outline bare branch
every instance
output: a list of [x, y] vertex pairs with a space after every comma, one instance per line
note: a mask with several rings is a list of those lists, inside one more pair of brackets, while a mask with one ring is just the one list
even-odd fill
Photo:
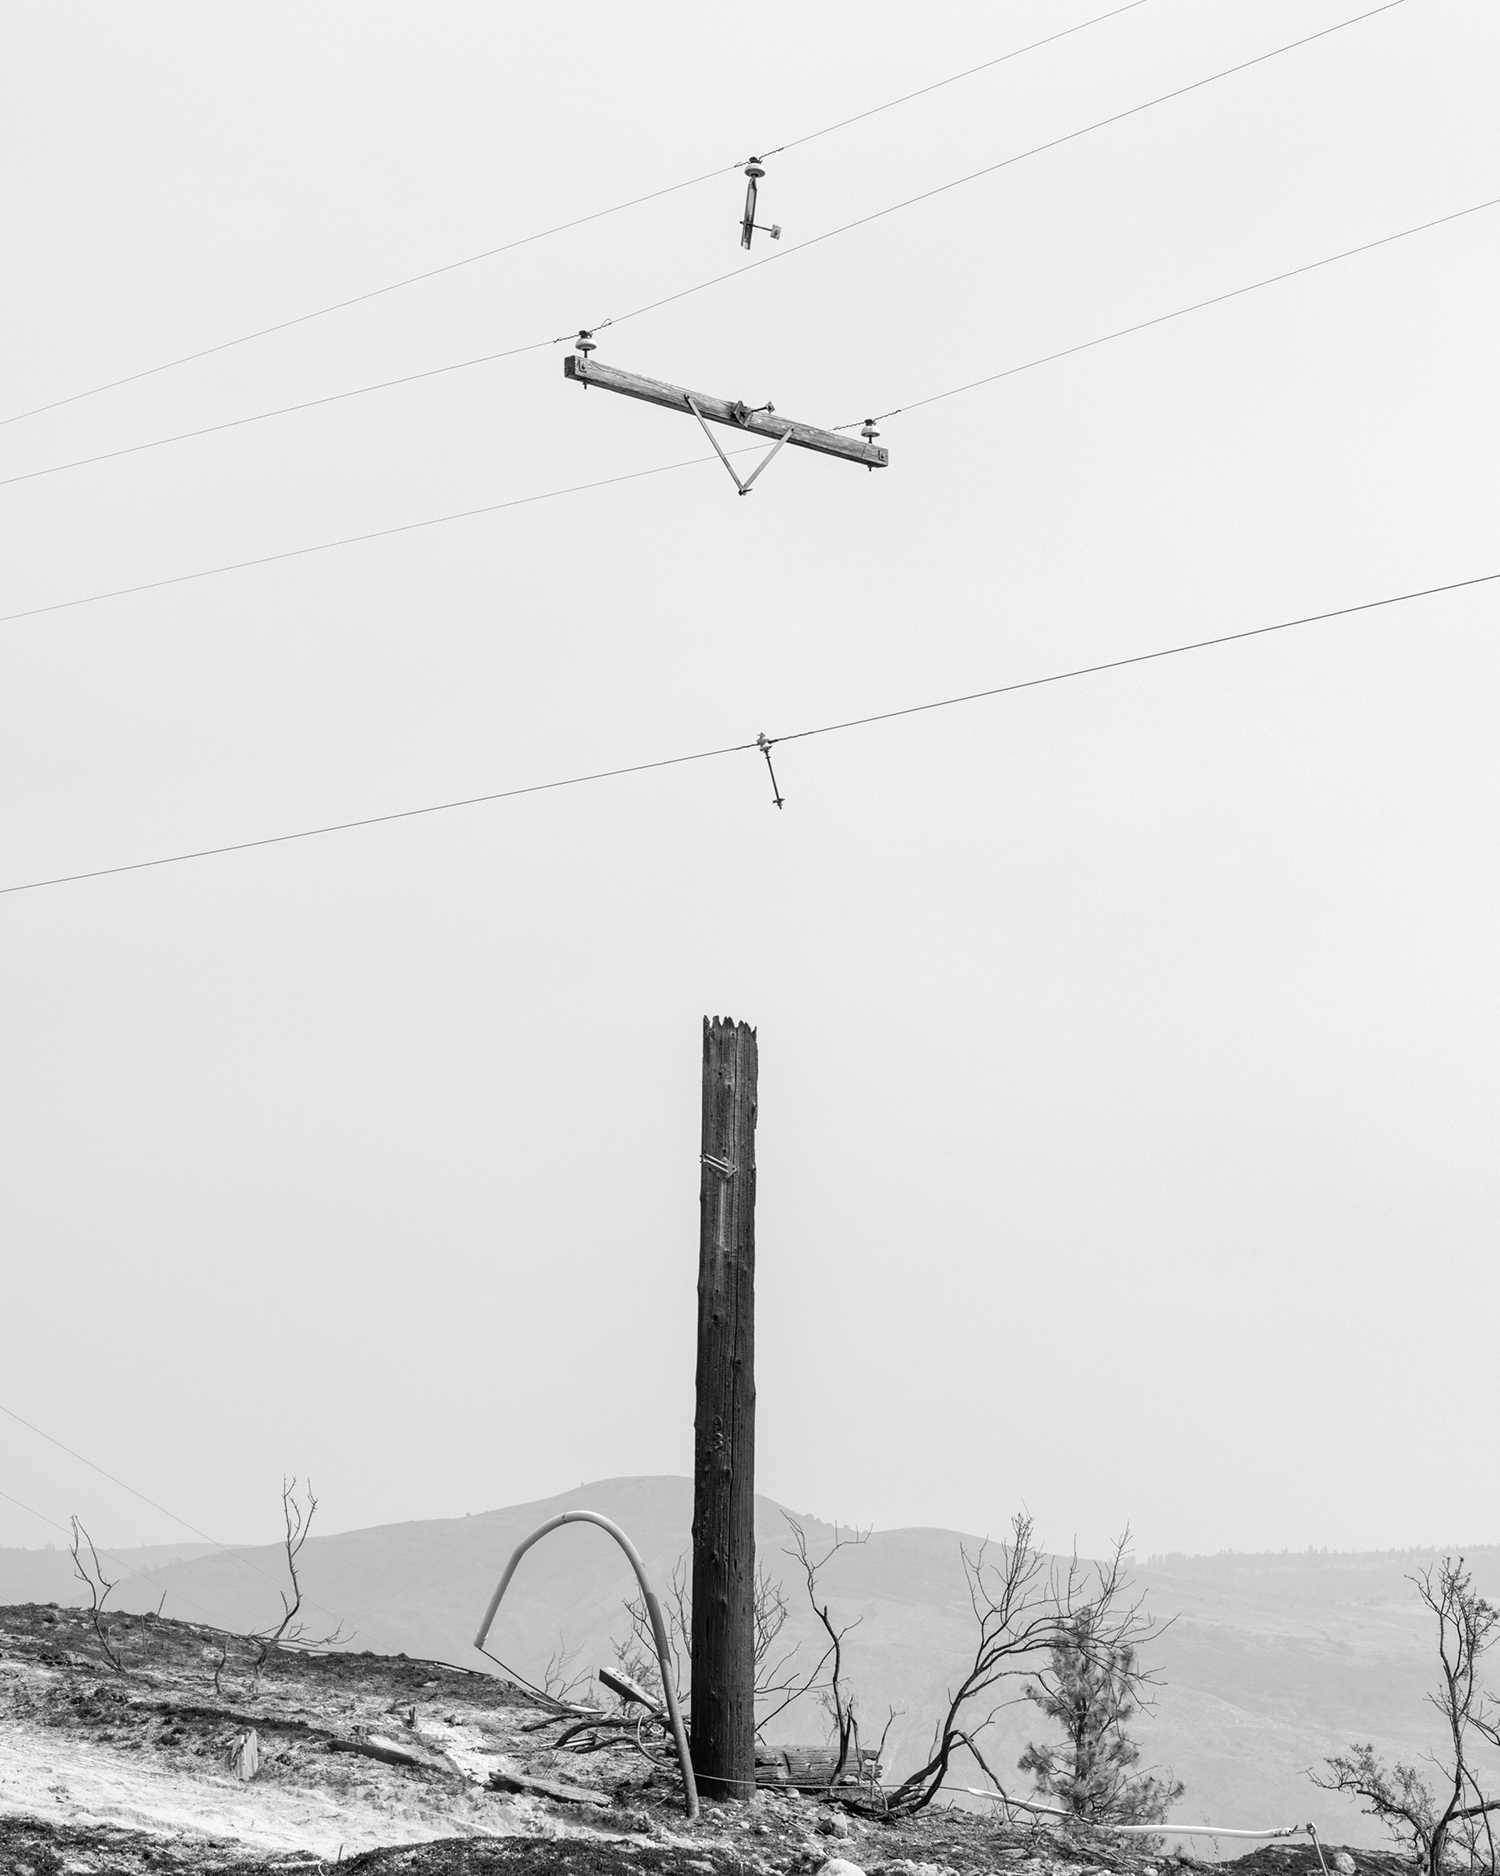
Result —
[[1440, 1784], [1436, 1792], [1415, 1768], [1399, 1761], [1389, 1770], [1368, 1744], [1351, 1746], [1348, 1753], [1327, 1758], [1325, 1775], [1309, 1774], [1315, 1785], [1362, 1799], [1362, 1811], [1376, 1818], [1425, 1865], [1429, 1876], [1440, 1876], [1456, 1845], [1471, 1871], [1497, 1876], [1496, 1848], [1490, 1818], [1500, 1807], [1500, 1798], [1488, 1798], [1480, 1785], [1472, 1755], [1476, 1744], [1500, 1745], [1500, 1727], [1494, 1700], [1480, 1685], [1479, 1662], [1500, 1636], [1500, 1608], [1475, 1592], [1463, 1558], [1447, 1557], [1410, 1578], [1420, 1599], [1436, 1619], [1439, 1686], [1426, 1699], [1442, 1721], [1447, 1738], [1446, 1756], [1427, 1755]]
[[[97, 1640], [111, 1668], [118, 1673], [124, 1673], [123, 1663], [111, 1645], [108, 1630], [102, 1619], [105, 1604], [116, 1583], [104, 1577], [94, 1543], [76, 1515], [71, 1515], [72, 1537], [70, 1547], [75, 1572], [90, 1592], [90, 1621]], [[85, 1563], [82, 1556], [82, 1544], [88, 1544], [89, 1561]]]
[[[1016, 1680], [1035, 1677], [1054, 1649], [1066, 1643], [1080, 1646], [1085, 1660], [1099, 1660], [1154, 1639], [1163, 1628], [1146, 1614], [1142, 1598], [1126, 1598], [1127, 1531], [1103, 1563], [1086, 1565], [1074, 1554], [1067, 1564], [1048, 1563], [1036, 1545], [1033, 1519], [1019, 1513], [996, 1557], [987, 1542], [973, 1553], [961, 1546], [961, 1559], [978, 1633], [971, 1665], [956, 1686], [950, 1689], [929, 1760], [907, 1777], [891, 1797], [892, 1810], [918, 1810], [930, 1803], [942, 1787], [954, 1750], [968, 1744], [989, 1725], [999, 1707], [1024, 1696], [1018, 1692], [1000, 1703], [976, 1726], [964, 1718], [971, 1704], [996, 1695]], [[1087, 1610], [1086, 1635], [1077, 1640]]]
[[300, 1555], [310, 1533], [313, 1519], [319, 1504], [309, 1479], [305, 1487], [305, 1505], [297, 1496], [298, 1481], [295, 1475], [283, 1478], [282, 1499], [284, 1529], [283, 1547], [291, 1594], [279, 1591], [283, 1612], [281, 1620], [273, 1627], [252, 1631], [251, 1638], [262, 1644], [253, 1668], [257, 1676], [264, 1665], [271, 1647], [279, 1646], [311, 1648], [334, 1647], [347, 1639], [342, 1622], [337, 1622], [333, 1630], [325, 1634], [310, 1635], [300, 1617], [303, 1595], [299, 1565]]
[[785, 1553], [794, 1557], [800, 1568], [812, 1611], [828, 1638], [827, 1647], [811, 1679], [801, 1686], [794, 1698], [810, 1690], [825, 1665], [831, 1663], [823, 1700], [831, 1721], [831, 1734], [839, 1754], [829, 1781], [830, 1790], [842, 1781], [852, 1752], [856, 1768], [860, 1765], [857, 1703], [843, 1679], [843, 1641], [862, 1618], [839, 1627], [831, 1617], [827, 1601], [819, 1601], [819, 1574], [841, 1549], [862, 1546], [868, 1541], [869, 1532], [856, 1529], [845, 1535], [836, 1524], [832, 1540], [818, 1557], [810, 1554], [804, 1528], [790, 1513], [783, 1513], [792, 1533], [793, 1547]]

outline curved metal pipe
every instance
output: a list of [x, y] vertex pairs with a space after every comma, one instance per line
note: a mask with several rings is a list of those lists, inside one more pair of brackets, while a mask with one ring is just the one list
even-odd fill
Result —
[[536, 1529], [516, 1548], [505, 1567], [475, 1639], [475, 1648], [482, 1649], [506, 1590], [523, 1555], [546, 1534], [569, 1522], [591, 1522], [609, 1533], [622, 1548], [636, 1575], [647, 1611], [658, 1656], [667, 1711], [685, 1787], [686, 1813], [690, 1820], [699, 1816], [699, 1799], [671, 1670], [667, 1632], [660, 1606], [648, 1580], [641, 1557], [624, 1531], [607, 1516], [580, 1508], [559, 1514]]

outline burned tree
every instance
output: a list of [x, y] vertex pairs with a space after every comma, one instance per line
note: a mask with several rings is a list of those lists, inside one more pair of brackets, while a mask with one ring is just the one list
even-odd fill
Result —
[[1446, 1739], [1443, 1757], [1432, 1756], [1437, 1789], [1413, 1766], [1399, 1761], [1389, 1769], [1367, 1742], [1326, 1760], [1327, 1775], [1309, 1774], [1315, 1786], [1364, 1799], [1364, 1813], [1376, 1817], [1396, 1840], [1407, 1845], [1430, 1876], [1449, 1868], [1497, 1876], [1495, 1814], [1500, 1811], [1500, 1796], [1486, 1796], [1478, 1754], [1500, 1751], [1500, 1699], [1484, 1690], [1479, 1675], [1480, 1660], [1500, 1636], [1500, 1607], [1477, 1594], [1462, 1558], [1444, 1557], [1436, 1569], [1425, 1569], [1409, 1579], [1437, 1623], [1439, 1686], [1426, 1697], [1441, 1720]]
[[1064, 1743], [1028, 1744], [1017, 1765], [1031, 1776], [1037, 1794], [1052, 1797], [1079, 1819], [1136, 1824], [1162, 1822], [1185, 1789], [1181, 1782], [1137, 1771], [1141, 1751], [1126, 1729], [1140, 1712], [1149, 1675], [1141, 1666], [1134, 1644], [1106, 1641], [1099, 1633], [1099, 1614], [1093, 1605], [1086, 1605], [1065, 1625], [1066, 1631], [1050, 1648], [1050, 1663], [1025, 1690], [1025, 1696], [1062, 1729]]
[[1078, 1637], [1078, 1619], [1086, 1608], [1090, 1613], [1086, 1639], [1081, 1643], [1086, 1659], [1100, 1659], [1107, 1650], [1131, 1649], [1162, 1631], [1146, 1613], [1140, 1598], [1129, 1599], [1125, 1578], [1126, 1532], [1104, 1563], [1086, 1566], [1075, 1556], [1065, 1565], [1049, 1561], [1036, 1546], [1033, 1519], [1019, 1514], [1013, 1519], [1011, 1536], [992, 1560], [988, 1543], [972, 1553], [961, 1547], [963, 1567], [978, 1632], [971, 1663], [949, 1693], [928, 1760], [905, 1779], [888, 1800], [891, 1811], [915, 1811], [931, 1803], [941, 1789], [955, 1754], [965, 1748], [999, 1789], [1001, 1784], [984, 1760], [978, 1741], [1001, 1708], [1025, 1697], [1013, 1684], [1034, 1677], [1054, 1649]]
[[[810, 1553], [803, 1526], [789, 1514], [784, 1514], [792, 1533], [793, 1547], [787, 1554], [794, 1556], [801, 1572], [812, 1611], [827, 1638], [826, 1650], [802, 1691], [817, 1684], [826, 1667], [829, 1673], [823, 1689], [823, 1702], [829, 1717], [837, 1759], [829, 1781], [831, 1787], [840, 1784], [852, 1756], [856, 1768], [860, 1768], [858, 1701], [844, 1679], [844, 1640], [861, 1619], [839, 1626], [831, 1616], [826, 1596], [820, 1601], [819, 1573], [842, 1549], [867, 1543], [869, 1531], [843, 1534], [835, 1524], [832, 1542], [816, 1558]], [[887, 1719], [886, 1734], [892, 1722]]]
[[305, 1503], [300, 1502], [297, 1495], [298, 1479], [294, 1476], [283, 1479], [282, 1498], [284, 1533], [282, 1546], [291, 1593], [279, 1592], [283, 1612], [279, 1623], [254, 1632], [255, 1638], [263, 1643], [262, 1662], [267, 1648], [278, 1644], [311, 1647], [332, 1647], [345, 1640], [342, 1622], [337, 1622], [331, 1632], [315, 1636], [309, 1634], [300, 1614], [304, 1598], [299, 1560], [319, 1504], [309, 1480], [305, 1488]]
[[[71, 1516], [72, 1535], [70, 1547], [75, 1572], [88, 1590], [90, 1597], [89, 1619], [96, 1638], [111, 1668], [118, 1673], [124, 1673], [123, 1663], [110, 1642], [108, 1629], [103, 1621], [103, 1611], [109, 1595], [117, 1583], [104, 1577], [95, 1544], [75, 1514]], [[86, 1563], [82, 1554], [82, 1546], [87, 1544], [88, 1558]]]
[[[753, 1588], [753, 1692], [757, 1707], [756, 1732], [788, 1702], [783, 1696], [796, 1697], [802, 1691], [789, 1671], [796, 1648], [784, 1653], [776, 1647], [789, 1614], [783, 1588], [769, 1576], [763, 1564], [757, 1564]], [[659, 1699], [662, 1692], [661, 1675], [644, 1600], [637, 1596], [624, 1604], [630, 1625], [627, 1637], [612, 1644], [618, 1667], [627, 1679]], [[690, 1704], [685, 1668], [692, 1630], [691, 1599], [687, 1557], [679, 1557], [673, 1569], [663, 1609], [675, 1688], [684, 1705]], [[762, 1702], [781, 1701], [768, 1715], [760, 1711]]]

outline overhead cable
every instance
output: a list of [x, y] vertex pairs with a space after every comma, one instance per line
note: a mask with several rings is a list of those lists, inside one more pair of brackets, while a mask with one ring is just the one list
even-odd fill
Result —
[[1284, 632], [1303, 626], [1486, 584], [1500, 578], [1500, 570], [1269, 624], [1136, 654], [967, 693], [834, 722], [768, 739], [772, 745], [893, 721], [908, 716], [944, 709], [1228, 644]]
[[787, 141], [767, 151], [766, 155], [776, 154], [799, 147], [903, 104], [910, 102], [1082, 31], [1134, 9], [1146, 0], [1129, 0], [1126, 4], [1049, 35], [945, 78], [926, 85], [881, 105], [863, 111], [821, 129]]
[[[73, 1541], [75, 1532], [0, 1488], [0, 1497], [24, 1512]], [[115, 1553], [97, 1545], [92, 1545], [95, 1554], [114, 1564], [128, 1575], [145, 1580], [157, 1572], [136, 1569]], [[173, 1587], [170, 1592], [180, 1601], [207, 1617], [212, 1613]]]
[[1405, 4], [1407, 0], [1386, 0], [1379, 6], [1137, 104], [849, 222], [697, 284], [652, 301], [623, 314], [612, 315], [612, 323], [616, 325], [760, 268], [781, 262], [798, 253], [996, 173], [1039, 154], [1045, 153], [1278, 57]]
[[[0, 1412], [129, 1494], [155, 1510], [225, 1555], [236, 1560], [281, 1588], [281, 1580], [240, 1551], [228, 1547], [34, 1424], [0, 1402]], [[305, 1595], [303, 1600], [309, 1607], [318, 1608], [342, 1624], [343, 1618]]]
[[766, 737], [763, 733], [749, 741], [526, 784], [478, 795], [73, 873], [0, 887], [0, 896], [35, 891], [294, 842], [649, 772], [746, 752], [762, 753], [769, 747], [888, 722], [1287, 631], [1304, 626], [1479, 586], [1500, 579], [1497, 571], [1272, 623], [914, 704]]
[[[684, 190], [741, 168], [742, 158], [628, 200], [303, 313], [53, 401], [0, 419], [0, 427], [30, 418], [252, 342], [427, 281]], [[1145, 4], [1147, 0], [1128, 0], [1122, 5], [874, 107], [774, 147], [767, 155], [795, 148], [1078, 33]]]
[[[524, 496], [327, 541], [149, 581], [0, 616], [0, 624], [280, 562], [469, 519], [516, 507], [642, 479], [717, 460], [712, 454]], [[753, 445], [727, 453], [740, 455], [760, 446]]]
[[284, 406], [206, 425], [195, 429], [0, 478], [0, 487], [16, 484], [262, 422], [381, 391], [388, 390], [548, 348], [560, 341], [554, 340], [537, 341], [338, 392], [330, 393]]
[[[593, 332], [630, 320], [814, 247], [1129, 118], [1403, 4], [1407, 0], [1385, 0], [1381, 6], [1099, 120], [839, 226], [626, 312], [597, 322], [586, 330]], [[515, 357], [563, 342], [557, 337], [530, 341], [513, 347], [171, 435], [0, 478], [0, 486], [27, 481], [265, 421]]]
[[1268, 285], [1277, 284], [1394, 242], [1500, 205], [1497, 197], [1254, 282], [1059, 350], [911, 402], [874, 416], [832, 426], [835, 431], [855, 429], [865, 422], [878, 422], [1016, 375], [1231, 300]]
[[[564, 497], [713, 462], [714, 456], [706, 455], [546, 491], [272, 553], [0, 614], [0, 625], [146, 592], [472, 519], [514, 507]], [[1499, 197], [1454, 212], [1134, 324], [1006, 368], [983, 378], [903, 405], [885, 415], [900, 414], [1024, 372], [1285, 281], [1499, 205]]]

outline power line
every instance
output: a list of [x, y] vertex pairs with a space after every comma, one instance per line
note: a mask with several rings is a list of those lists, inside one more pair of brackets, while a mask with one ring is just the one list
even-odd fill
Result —
[[[159, 589], [479, 517], [512, 508], [642, 479], [714, 461], [713, 456], [701, 456], [647, 469], [547, 491], [255, 557], [28, 608], [0, 616], [0, 625]], [[896, 408], [883, 416], [896, 415], [1062, 359], [1375, 249], [1499, 205], [1500, 198], [1494, 198], [1151, 318], [1032, 359], [987, 376]], [[749, 453], [756, 445], [727, 454]]]
[[1157, 96], [869, 214], [700, 283], [648, 303], [625, 314], [611, 316], [614, 326], [760, 268], [780, 262], [808, 249], [1068, 143], [1251, 68], [1404, 4], [1406, 0], [1385, 0], [1382, 5]]
[[[591, 331], [617, 325], [811, 248], [1146, 111], [1400, 5], [1406, 0], [1386, 0], [1377, 8], [1102, 119], [842, 225], [627, 312], [596, 323]], [[515, 357], [563, 342], [557, 337], [531, 341], [521, 345], [171, 435], [1, 478], [0, 487], [37, 479], [375, 393]]]
[[1027, 690], [1206, 649], [1283, 632], [1299, 627], [1477, 586], [1500, 578], [1498, 571], [1273, 623], [1093, 664], [1007, 684], [819, 726], [768, 739], [773, 745], [857, 728]]
[[[297, 558], [482, 516], [508, 509], [663, 474], [715, 460], [712, 454], [472, 508], [370, 531], [360, 534], [251, 558], [36, 607], [0, 616], [1, 624]], [[757, 445], [727, 452], [732, 455], [747, 453]]]
[[[0, 1412], [139, 1500], [173, 1521], [225, 1555], [241, 1563], [281, 1588], [280, 1579], [262, 1568], [242, 1552], [231, 1549], [105, 1469], [1, 1403]], [[341, 1624], [345, 1619], [305, 1595], [303, 1599], [310, 1607], [318, 1608]]]
[[[11, 1494], [0, 1488], [0, 1497], [34, 1518], [72, 1540], [74, 1534], [69, 1528], [16, 1498]], [[128, 1564], [118, 1555], [95, 1545], [94, 1549], [98, 1555], [125, 1571], [127, 1575], [144, 1579], [157, 1573], [140, 1570]], [[211, 1612], [176, 1589], [170, 1589], [171, 1593], [190, 1608], [196, 1609], [200, 1614], [211, 1617]]]
[[881, 105], [856, 114], [819, 130], [785, 142], [766, 154], [775, 154], [796, 148], [888, 110], [922, 97], [1106, 21], [1143, 4], [1145, 0], [1130, 0], [1127, 4], [1050, 35], [946, 78], [934, 82]]
[[[736, 161], [555, 226], [403, 278], [70, 395], [0, 419], [0, 427], [30, 418], [214, 355], [444, 275], [698, 185], [738, 169], [744, 159]], [[776, 146], [768, 155], [795, 148], [1085, 30], [1145, 4], [1145, 0], [1126, 0], [1126, 4], [840, 121]]]
[[0, 888], [0, 896], [121, 873], [139, 871], [263, 847], [294, 842], [409, 819], [646, 772], [650, 770], [707, 760], [758, 745], [752, 743], [721, 747], [689, 754], [656, 759], [561, 779], [524, 785], [481, 795], [368, 816], [357, 819], [126, 864]]
[[862, 422], [885, 420], [1056, 361], [1228, 301], [1266, 286], [1277, 284], [1397, 241], [1500, 205], [1497, 197], [1240, 287], [1226, 291], [1190, 305], [1136, 323], [951, 388], [919, 399], [868, 419], [857, 419], [835, 426], [835, 430], [856, 429]]
[[560, 343], [559, 339], [535, 341], [505, 350], [418, 371], [398, 377], [211, 424], [187, 431], [0, 478], [0, 487], [36, 479], [253, 424], [503, 360]]
[[609, 768], [438, 803], [65, 875], [0, 887], [0, 896], [39, 890], [308, 839], [679, 766], [855, 729], [1283, 632], [1295, 628], [1474, 587], [1500, 579], [1498, 571], [1272, 623], [951, 696], [735, 744]]

